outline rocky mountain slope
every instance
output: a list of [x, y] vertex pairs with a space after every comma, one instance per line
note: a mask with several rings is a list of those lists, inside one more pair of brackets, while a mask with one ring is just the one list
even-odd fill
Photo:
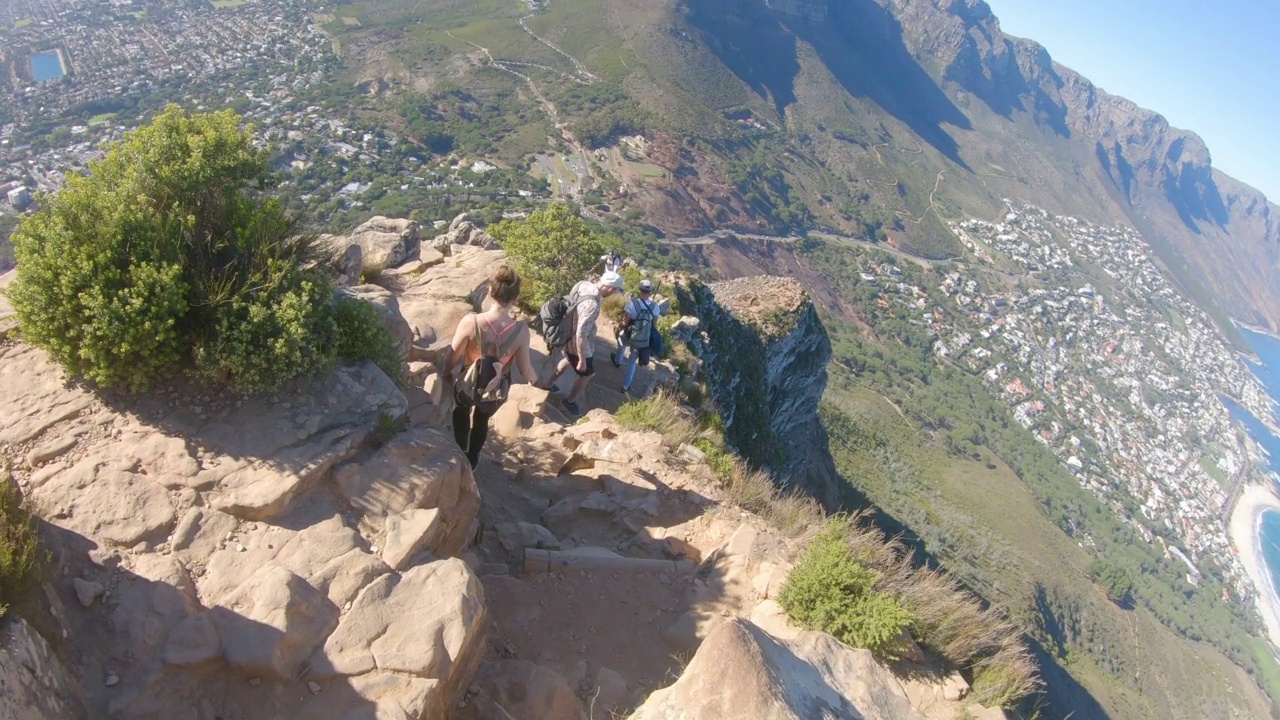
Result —
[[[722, 717], [725, 706], [699, 691], [697, 703], [683, 699], [691, 689], [719, 682], [722, 661], [733, 662], [745, 692], [731, 698], [739, 717], [812, 718], [820, 707], [880, 720], [950, 720], [968, 687], [957, 674], [917, 665], [896, 676], [827, 636], [790, 627], [774, 599], [800, 544], [728, 502], [722, 485], [698, 453], [669, 445], [660, 433], [623, 429], [609, 413], [623, 401], [612, 368], [604, 368], [591, 402], [600, 407], [575, 425], [551, 409], [547, 393], [521, 384], [493, 421], [493, 436], [475, 474], [442, 426], [444, 392], [430, 360], [455, 321], [453, 304], [473, 308], [502, 253], [457, 245], [417, 248], [416, 228], [402, 223], [378, 238], [362, 237], [381, 259], [393, 247], [409, 248], [382, 287], [348, 288], [379, 303], [388, 326], [407, 340], [412, 381], [403, 392], [371, 363], [349, 366], [260, 398], [231, 394], [179, 379], [143, 396], [104, 392], [70, 380], [40, 352], [11, 338], [0, 339], [0, 454], [40, 521], [54, 567], [37, 598], [3, 621], [0, 716], [20, 718], [443, 718], [602, 719], [633, 711], [643, 718]], [[972, 704], [965, 710], [985, 719], [1004, 715]], [[645, 698], [677, 676], [682, 680], [666, 694]], [[774, 307], [795, 312], [796, 298]], [[6, 336], [13, 325], [0, 306]]]
[[[679, 3], [638, 5], [617, 0], [564, 0], [542, 5], [521, 24], [522, 8], [499, 4], [462, 7], [450, 0], [438, 0], [433, 6], [454, 25], [434, 27], [430, 18], [419, 32], [450, 48], [463, 38], [513, 61], [532, 63], [528, 82], [550, 98], [564, 136], [551, 141], [570, 156], [592, 156], [590, 201], [607, 218], [637, 221], [680, 237], [726, 227], [745, 232], [829, 229], [887, 239], [933, 259], [963, 254], [945, 223], [999, 213], [1005, 197], [1101, 224], [1128, 223], [1144, 233], [1188, 294], [1252, 324], [1280, 330], [1280, 224], [1275, 206], [1255, 190], [1213, 169], [1209, 150], [1195, 134], [1170, 127], [1164, 117], [1102, 90], [1054, 60], [1040, 44], [1005, 35], [990, 8], [980, 0], [871, 0], [768, 3], [763, 0], [683, 0]], [[494, 71], [483, 55], [459, 49], [447, 62], [422, 56], [436, 77], [465, 85], [478, 96], [507, 102], [528, 83]], [[392, 3], [371, 18], [371, 27], [352, 29], [347, 39], [414, 56], [414, 45], [373, 27], [401, 27], [417, 6]], [[599, 155], [573, 138], [575, 128], [598, 140], [601, 118], [622, 118], [626, 132], [643, 131], [646, 141], [615, 156], [609, 142]], [[377, 71], [358, 53], [346, 58], [360, 72]], [[592, 71], [590, 80], [566, 81], [579, 65]], [[391, 88], [412, 86], [417, 79], [388, 76]]]

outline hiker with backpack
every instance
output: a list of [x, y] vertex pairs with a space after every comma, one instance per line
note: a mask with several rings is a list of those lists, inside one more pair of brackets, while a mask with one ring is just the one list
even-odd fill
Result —
[[563, 407], [575, 417], [584, 414], [579, 403], [594, 372], [593, 359], [597, 320], [600, 313], [602, 299], [622, 291], [624, 281], [617, 272], [605, 272], [598, 281], [584, 281], [577, 283], [567, 297], [550, 301], [540, 311], [550, 358], [558, 347], [565, 353], [549, 383], [552, 392], [560, 392], [555, 382], [572, 367], [577, 377], [569, 392], [562, 400]]
[[653, 288], [651, 280], [645, 279], [640, 281], [638, 297], [634, 297], [625, 305], [621, 332], [618, 337], [618, 347], [610, 356], [615, 367], [621, 367], [625, 361], [626, 365], [622, 387], [624, 393], [629, 393], [635, 376], [637, 365], [647, 366], [652, 355], [660, 349], [661, 337], [657, 330], [656, 322], [662, 310], [652, 298]]
[[445, 381], [454, 381], [454, 368], [462, 361], [464, 370], [454, 385], [455, 408], [452, 417], [455, 439], [466, 455], [473, 470], [477, 466], [481, 448], [487, 436], [489, 420], [506, 399], [510, 381], [510, 368], [514, 363], [526, 380], [538, 388], [537, 377], [530, 358], [530, 332], [528, 326], [512, 317], [512, 310], [520, 296], [521, 280], [516, 272], [504, 265], [497, 268], [491, 276], [489, 287], [490, 308], [480, 313], [470, 313], [460, 321], [453, 338], [447, 363], [442, 375]]

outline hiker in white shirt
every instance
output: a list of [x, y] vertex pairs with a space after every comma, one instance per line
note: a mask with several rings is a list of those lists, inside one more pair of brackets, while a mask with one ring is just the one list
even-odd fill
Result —
[[625, 305], [622, 329], [618, 337], [618, 347], [610, 356], [616, 368], [626, 364], [622, 388], [624, 392], [629, 393], [635, 376], [637, 365], [647, 365], [654, 351], [652, 337], [656, 329], [657, 318], [661, 315], [661, 308], [653, 298], [653, 287], [650, 280], [644, 279], [639, 283], [639, 297], [634, 297]]
[[605, 272], [597, 282], [585, 281], [576, 284], [569, 296], [575, 299], [573, 308], [563, 322], [573, 322], [574, 335], [564, 347], [565, 358], [560, 361], [549, 384], [554, 393], [560, 390], [555, 384], [561, 375], [572, 367], [577, 377], [569, 392], [562, 400], [563, 405], [574, 417], [584, 414], [579, 403], [594, 372], [593, 358], [597, 321], [600, 312], [602, 299], [623, 290], [623, 279], [615, 272]]

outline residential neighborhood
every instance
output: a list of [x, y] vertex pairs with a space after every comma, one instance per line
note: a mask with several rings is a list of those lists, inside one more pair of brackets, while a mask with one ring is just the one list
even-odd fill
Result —
[[[956, 322], [939, 326], [935, 354], [978, 372], [1008, 404], [1016, 420], [1033, 431], [1077, 478], [1122, 517], [1130, 517], [1134, 529], [1151, 541], [1150, 527], [1164, 528], [1185, 547], [1167, 546], [1169, 554], [1186, 562], [1189, 582], [1196, 584], [1201, 568], [1218, 564], [1239, 594], [1249, 595], [1249, 584], [1231, 548], [1222, 520], [1244, 473], [1258, 453], [1245, 433], [1234, 426], [1228, 404], [1233, 401], [1261, 419], [1272, 419], [1271, 403], [1264, 389], [1207, 316], [1179, 294], [1156, 265], [1146, 242], [1133, 229], [1098, 227], [1082, 221], [1011, 203], [1011, 211], [998, 222], [965, 221], [952, 228], [982, 264], [1022, 278], [1014, 292], [983, 289], [971, 276], [978, 268], [951, 271], [940, 285]], [[1102, 276], [1092, 284], [1084, 266]]]

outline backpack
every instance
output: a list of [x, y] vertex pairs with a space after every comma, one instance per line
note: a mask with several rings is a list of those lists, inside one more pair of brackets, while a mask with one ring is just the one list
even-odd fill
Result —
[[573, 324], [564, 321], [583, 299], [579, 297], [575, 299], [572, 295], [553, 299], [546, 302], [539, 310], [539, 318], [542, 334], [549, 349], [559, 348], [567, 344], [573, 337], [574, 329]]
[[637, 315], [632, 321], [629, 327], [630, 346], [637, 349], [644, 349], [650, 347], [654, 316], [654, 306], [652, 302], [636, 298]]
[[520, 335], [522, 323], [514, 322], [506, 330], [515, 331], [498, 345], [490, 345], [489, 349], [484, 348], [479, 326], [479, 319], [477, 315], [474, 324], [476, 344], [481, 346], [481, 356], [468, 365], [461, 379], [455, 384], [454, 393], [456, 404], [461, 407], [474, 407], [487, 414], [492, 414], [504, 403], [508, 396], [510, 386], [509, 365], [501, 367], [502, 379], [492, 391], [484, 391], [498, 374], [501, 360], [508, 355], [512, 341]]

